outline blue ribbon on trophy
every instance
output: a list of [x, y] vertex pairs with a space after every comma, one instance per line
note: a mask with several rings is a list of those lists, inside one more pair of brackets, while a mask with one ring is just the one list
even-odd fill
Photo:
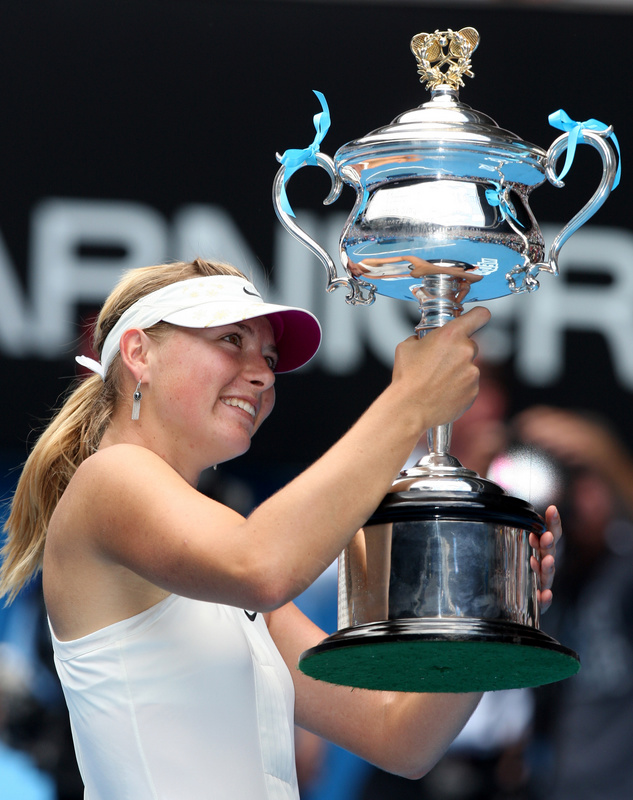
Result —
[[518, 225], [523, 228], [523, 226], [516, 217], [516, 211], [508, 196], [508, 190], [500, 187], [493, 189], [486, 189], [485, 194], [486, 199], [490, 206], [499, 207], [503, 220], [509, 217]]
[[323, 94], [317, 90], [313, 90], [320, 102], [322, 111], [314, 115], [313, 120], [316, 131], [315, 138], [309, 147], [302, 149], [287, 149], [282, 156], [277, 159], [286, 167], [285, 178], [281, 191], [280, 204], [282, 209], [291, 216], [295, 217], [287, 197], [285, 185], [295, 171], [304, 165], [317, 165], [316, 155], [319, 151], [320, 146], [330, 126], [330, 114], [327, 102]]
[[[565, 164], [557, 180], [562, 180], [568, 172], [573, 162], [576, 148], [578, 142], [582, 137], [583, 128], [595, 131], [605, 131], [610, 127], [605, 124], [595, 119], [590, 119], [583, 122], [579, 122], [572, 120], [564, 110], [561, 109], [549, 115], [549, 125], [563, 131], [569, 132]], [[615, 189], [619, 184], [621, 173], [621, 156], [619, 143], [615, 134], [612, 131], [607, 138], [612, 139], [618, 155], [618, 166], [612, 189]]]

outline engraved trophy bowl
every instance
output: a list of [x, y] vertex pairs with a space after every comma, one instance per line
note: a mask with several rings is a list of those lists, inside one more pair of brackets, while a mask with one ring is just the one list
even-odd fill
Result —
[[[594, 120], [575, 124], [561, 110], [551, 123], [564, 130], [547, 151], [525, 141], [458, 100], [464, 76], [472, 77], [470, 57], [480, 41], [476, 29], [416, 34], [411, 43], [421, 77], [431, 92], [430, 100], [362, 138], [341, 146], [333, 159], [319, 152], [319, 128], [312, 148], [284, 153], [273, 187], [273, 205], [283, 226], [318, 257], [327, 271], [327, 292], [345, 286], [349, 304], [369, 305], [379, 294], [420, 304], [419, 336], [461, 314], [463, 304], [537, 290], [539, 272], [558, 274], [558, 255], [563, 244], [604, 202], [618, 180], [617, 142], [611, 128]], [[300, 657], [299, 668], [310, 676], [334, 683], [372, 689], [447, 692], [482, 691], [540, 685], [569, 677], [579, 669], [578, 655], [539, 630], [536, 576], [530, 566], [529, 534], [544, 532], [544, 521], [533, 507], [461, 465], [450, 453], [451, 425], [428, 431], [428, 454], [411, 469], [403, 470], [382, 503], [339, 558], [339, 630]], [[296, 223], [286, 195], [286, 185], [295, 170], [306, 164], [322, 166], [330, 175], [332, 187], [325, 204], [336, 201], [345, 182], [356, 190], [356, 201], [340, 236], [339, 257], [347, 277], [340, 277], [332, 257]], [[561, 188], [577, 143], [588, 143], [599, 152], [603, 167], [600, 182], [592, 197], [554, 239], [546, 260], [543, 236], [529, 205], [529, 194], [546, 180]], [[557, 160], [567, 150], [564, 170], [556, 176]]]

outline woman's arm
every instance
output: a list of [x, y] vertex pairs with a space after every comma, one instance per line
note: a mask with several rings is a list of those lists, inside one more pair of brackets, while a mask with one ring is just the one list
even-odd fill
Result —
[[270, 614], [269, 629], [292, 674], [296, 692], [295, 717], [297, 724], [376, 765], [382, 769], [410, 778], [417, 778], [427, 773], [441, 757], [477, 706], [481, 694], [411, 694], [375, 691], [339, 686], [312, 679], [299, 671], [297, 665], [300, 654], [323, 640], [326, 634], [317, 627], [291, 603]]
[[[75, 529], [74, 546], [91, 549], [91, 556], [128, 569], [162, 589], [187, 596], [265, 611], [281, 606], [303, 591], [335, 558], [378, 505], [425, 428], [451, 421], [471, 404], [477, 393], [478, 370], [473, 363], [476, 347], [469, 337], [490, 318], [486, 309], [477, 308], [419, 340], [413, 336], [398, 346], [392, 381], [349, 432], [305, 472], [254, 511], [247, 520], [194, 490], [159, 455], [145, 448], [124, 444], [103, 448], [80, 466], [54, 516], [51, 528]], [[350, 491], [350, 480], [357, 480], [357, 491]]]

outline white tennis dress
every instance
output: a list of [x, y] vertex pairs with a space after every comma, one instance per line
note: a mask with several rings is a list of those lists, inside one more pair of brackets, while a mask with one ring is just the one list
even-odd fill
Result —
[[253, 621], [243, 610], [171, 595], [162, 602], [140, 614], [73, 641], [61, 642], [52, 634], [56, 666], [68, 706], [78, 763], [86, 787], [85, 800], [295, 800], [299, 797], [294, 760], [294, 692], [292, 680], [260, 613]]

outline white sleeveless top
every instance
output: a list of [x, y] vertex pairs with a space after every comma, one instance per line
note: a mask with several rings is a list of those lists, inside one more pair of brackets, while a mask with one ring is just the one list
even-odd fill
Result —
[[85, 786], [85, 800], [295, 800], [299, 797], [294, 760], [294, 691], [291, 677], [270, 636], [261, 613], [252, 621], [243, 610], [171, 595], [147, 611], [76, 640], [61, 643], [52, 633], [55, 662], [68, 706], [77, 759]]

